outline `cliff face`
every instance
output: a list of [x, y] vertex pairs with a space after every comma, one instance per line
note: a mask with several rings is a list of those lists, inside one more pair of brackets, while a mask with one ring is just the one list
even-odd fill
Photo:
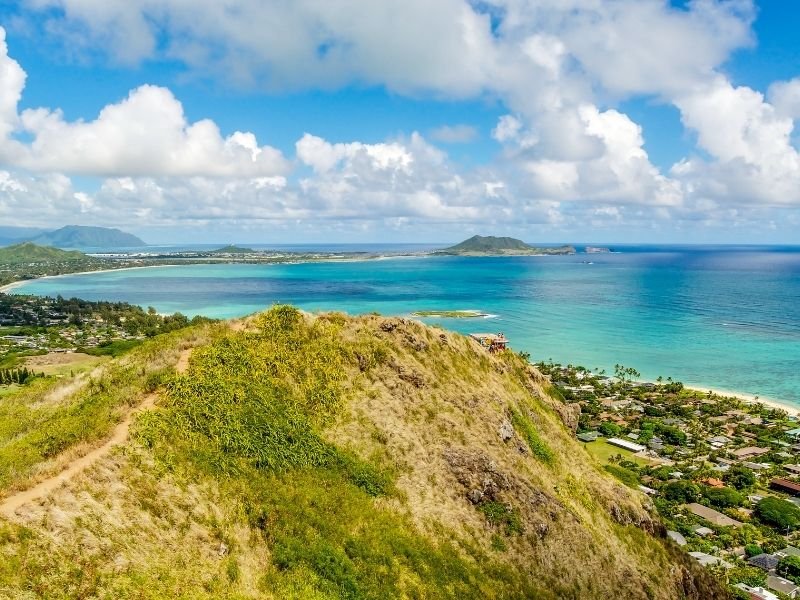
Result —
[[549, 396], [542, 375], [511, 352], [491, 356], [469, 339], [403, 319], [335, 315], [307, 316], [287, 307], [278, 307], [245, 323], [239, 330], [220, 332], [194, 350], [185, 373], [170, 376], [154, 409], [139, 415], [130, 443], [40, 504], [28, 507], [0, 529], [0, 553], [24, 558], [0, 568], [0, 591], [76, 589], [81, 597], [380, 598], [726, 598], [726, 593], [690, 559], [663, 539], [663, 529], [651, 514], [645, 497], [610, 479], [574, 440], [570, 428], [576, 416]]

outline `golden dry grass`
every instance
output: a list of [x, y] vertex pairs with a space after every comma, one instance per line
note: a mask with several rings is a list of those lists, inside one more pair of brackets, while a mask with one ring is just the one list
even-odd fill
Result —
[[[659, 528], [645, 497], [622, 486], [591, 461], [563, 423], [539, 373], [512, 354], [492, 356], [466, 338], [406, 320], [330, 315], [304, 317], [308, 323], [321, 318], [337, 324], [337, 337], [355, 351], [343, 380], [346, 403], [318, 432], [326, 441], [394, 474], [395, 492], [372, 499], [349, 491], [345, 495], [371, 514], [366, 522], [381, 527], [404, 522], [404, 535], [425, 537], [431, 544], [454, 543], [468, 573], [516, 573], [534, 583], [542, 598], [723, 598], [725, 593], [685, 556], [658, 539]], [[17, 511], [16, 524], [0, 525], [0, 560], [24, 558], [18, 569], [0, 570], [5, 592], [65, 590], [61, 597], [208, 598], [340, 598], [326, 586], [318, 567], [304, 565], [282, 572], [276, 565], [275, 544], [286, 528], [310, 526], [269, 520], [291, 517], [291, 505], [307, 505], [313, 516], [332, 481], [303, 471], [219, 478], [178, 463], [179, 455], [154, 456], [154, 451], [132, 444], [112, 452], [45, 499]], [[517, 427], [505, 442], [498, 432], [515, 413], [532, 427], [546, 453], [532, 453], [530, 440]], [[249, 344], [247, 336], [258, 335], [258, 322], [250, 321], [224, 334], [226, 347]], [[254, 530], [250, 508], [266, 494], [281, 509], [266, 513], [264, 525]], [[183, 349], [208, 344], [207, 334], [179, 341], [163, 360], [176, 364]], [[486, 517], [496, 508], [510, 519], [505, 526]], [[411, 572], [403, 571], [408, 589], [424, 585]], [[487, 494], [476, 505], [467, 495], [476, 488]], [[444, 589], [427, 588], [436, 597], [452, 597]], [[503, 595], [498, 589], [486, 597], [524, 597]], [[193, 359], [187, 365], [191, 379]]]

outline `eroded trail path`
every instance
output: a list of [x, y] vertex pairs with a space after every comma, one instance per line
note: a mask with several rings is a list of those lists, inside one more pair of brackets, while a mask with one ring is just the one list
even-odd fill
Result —
[[[11, 495], [0, 501], [0, 515], [12, 517], [20, 507], [45, 497], [108, 454], [114, 446], [124, 443], [128, 437], [130, 427], [136, 414], [153, 407], [158, 396], [155, 392], [146, 396], [141, 403], [129, 411], [122, 421], [114, 428], [110, 437], [100, 446], [71, 462], [64, 470], [53, 476], [44, 480], [30, 488]], [[188, 367], [191, 348], [182, 351], [176, 364], [177, 373], [184, 373]]]

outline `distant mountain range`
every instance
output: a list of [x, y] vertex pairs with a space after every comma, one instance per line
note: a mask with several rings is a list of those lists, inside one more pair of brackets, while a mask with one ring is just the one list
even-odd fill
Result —
[[4, 227], [0, 229], [0, 245], [7, 245], [29, 241], [41, 246], [51, 246], [61, 248], [81, 248], [98, 247], [113, 248], [146, 246], [145, 242], [136, 236], [114, 228], [71, 225], [52, 231], [30, 228]]
[[436, 254], [471, 256], [532, 255], [554, 255], [575, 254], [576, 250], [571, 246], [549, 247], [538, 247], [532, 246], [516, 238], [476, 235], [456, 245], [436, 252]]

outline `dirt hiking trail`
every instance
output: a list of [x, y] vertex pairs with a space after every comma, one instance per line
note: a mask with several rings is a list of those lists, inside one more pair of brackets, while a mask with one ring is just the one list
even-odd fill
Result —
[[[73, 461], [61, 472], [40, 482], [31, 488], [13, 494], [0, 501], [0, 516], [13, 517], [17, 509], [29, 503], [42, 499], [108, 454], [114, 446], [124, 443], [128, 437], [130, 427], [136, 414], [149, 409], [153, 407], [158, 396], [155, 392], [145, 396], [141, 403], [129, 411], [120, 423], [115, 426], [110, 437], [100, 446]], [[187, 349], [182, 351], [176, 364], [176, 371], [183, 374], [188, 368], [191, 349]]]

